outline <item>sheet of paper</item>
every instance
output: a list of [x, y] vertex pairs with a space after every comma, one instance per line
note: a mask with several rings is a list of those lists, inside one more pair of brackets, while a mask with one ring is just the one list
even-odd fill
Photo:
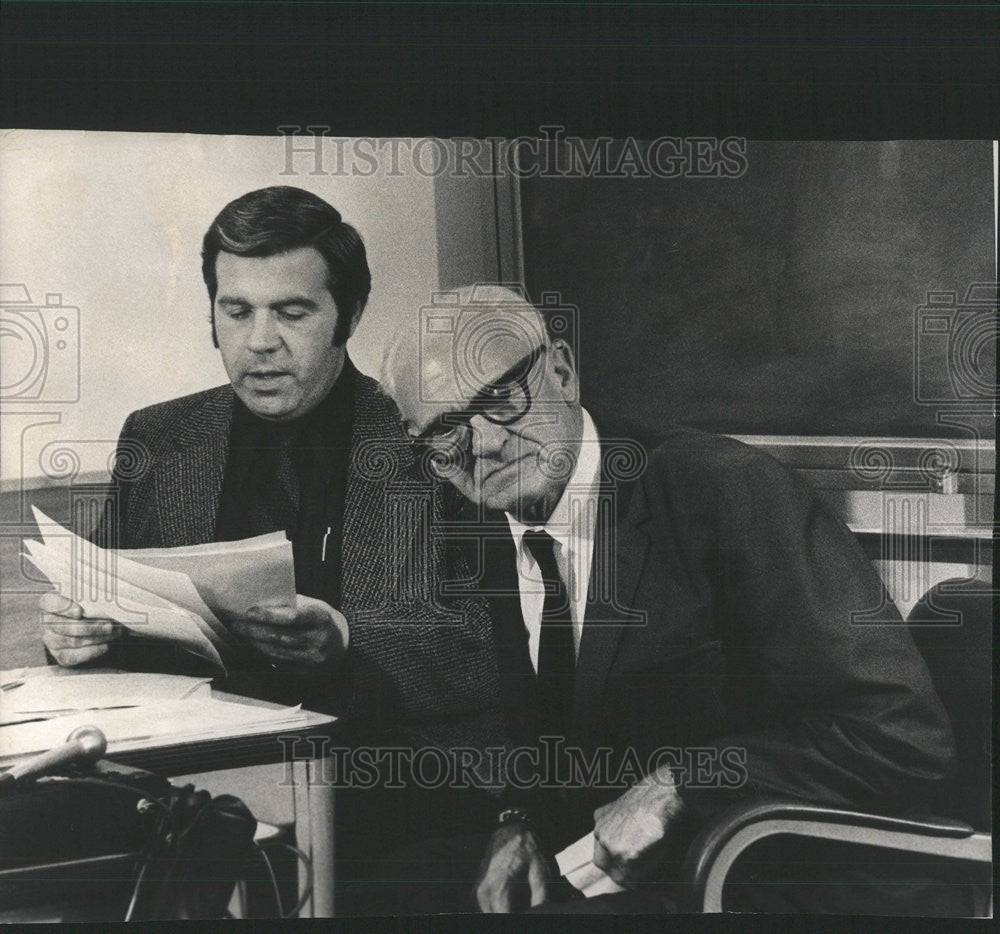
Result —
[[555, 856], [560, 873], [572, 885], [587, 897], [623, 891], [624, 889], [593, 863], [594, 835], [592, 832], [569, 846]]
[[194, 696], [210, 696], [210, 679], [164, 674], [126, 672], [122, 673], [77, 673], [73, 677], [53, 678], [26, 678], [22, 685], [0, 694], [0, 722], [7, 722], [8, 717], [28, 713], [69, 712], [106, 708], [149, 705], [160, 701], [181, 700]]
[[[33, 505], [34, 515], [42, 534], [45, 547], [61, 557], [77, 572], [74, 581], [89, 583], [91, 589], [112, 590], [117, 582], [126, 582], [144, 591], [157, 594], [169, 603], [182, 608], [204, 623], [208, 630], [206, 634], [217, 648], [231, 642], [231, 636], [209, 608], [188, 576], [176, 571], [164, 570], [128, 560], [126, 551], [110, 551], [97, 546], [55, 523]], [[53, 526], [60, 531], [54, 533]]]
[[171, 548], [128, 549], [127, 554], [134, 559], [149, 557], [168, 556], [174, 554], [192, 555], [236, 552], [256, 550], [282, 544], [288, 541], [286, 534], [282, 532], [272, 532], [246, 539], [234, 541], [212, 542]]
[[[193, 653], [209, 660], [225, 671], [225, 666], [217, 649], [218, 640], [211, 638], [207, 625], [192, 614], [154, 594], [135, 587], [125, 581], [118, 580], [115, 593], [96, 591], [96, 599], [78, 599], [85, 614], [92, 617], [114, 619], [139, 636], [172, 642]], [[71, 595], [73, 578], [70, 568], [62, 558], [35, 542], [25, 542], [28, 553], [27, 557], [65, 594]]]
[[290, 728], [307, 719], [299, 707], [273, 709], [209, 699], [194, 698], [186, 700], [163, 701], [151, 706], [86, 711], [35, 722], [0, 726], [0, 764], [7, 764], [16, 757], [48, 750], [65, 742], [69, 734], [79, 726], [95, 726], [103, 731], [108, 742], [107, 755], [113, 758], [114, 753], [156, 739], [168, 738], [178, 742], [252, 734]]
[[257, 605], [294, 604], [296, 594], [292, 545], [282, 534], [281, 540], [258, 546], [199, 551], [193, 554], [187, 549], [147, 550], [138, 555], [135, 551], [118, 552], [133, 562], [166, 571], [181, 572], [189, 578], [205, 602], [225, 622], [243, 616], [247, 608]]
[[218, 542], [164, 549], [124, 549], [111, 553], [77, 537], [33, 507], [45, 544], [70, 555], [86, 555], [89, 563], [111, 568], [115, 576], [161, 595], [205, 620], [225, 643], [228, 634], [220, 620], [228, 622], [253, 605], [294, 604], [296, 594], [292, 546], [283, 531], [234, 542]]

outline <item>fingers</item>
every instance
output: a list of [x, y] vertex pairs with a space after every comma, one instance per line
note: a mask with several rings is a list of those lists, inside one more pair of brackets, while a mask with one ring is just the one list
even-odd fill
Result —
[[52, 591], [39, 597], [43, 626], [43, 644], [61, 666], [70, 667], [86, 663], [107, 654], [109, 643], [120, 637], [123, 629], [112, 620], [100, 618], [86, 618], [79, 603]]
[[58, 664], [65, 667], [70, 667], [86, 663], [107, 654], [109, 648], [108, 641], [105, 637], [94, 637], [65, 635], [46, 630], [43, 634], [43, 642]]
[[512, 874], [507, 866], [498, 869], [493, 865], [477, 889], [477, 900], [481, 911], [485, 913], [510, 913], [541, 904], [546, 900], [548, 875], [547, 869], [539, 858], [532, 857], [526, 867], [522, 865], [518, 867], [516, 873]]
[[121, 627], [112, 620], [104, 619], [92, 619], [88, 618], [73, 620], [57, 615], [45, 615], [42, 620], [46, 632], [62, 636], [84, 638], [89, 642], [109, 642], [120, 634]]
[[485, 913], [510, 913], [540, 904], [546, 900], [549, 870], [533, 836], [522, 831], [502, 829], [495, 834], [490, 855], [485, 862], [485, 869], [476, 891], [476, 897], [480, 910]]
[[501, 850], [492, 856], [476, 891], [477, 902], [482, 913], [508, 913], [510, 909], [510, 900], [507, 890], [512, 879], [511, 868], [504, 854]]
[[636, 881], [636, 865], [634, 861], [617, 855], [601, 842], [595, 834], [594, 852], [593, 861], [595, 866], [600, 869], [616, 883], [625, 887]]
[[514, 909], [513, 889], [518, 883], [508, 877], [503, 873], [492, 868], [480, 884], [477, 890], [477, 900], [480, 910], [484, 913], [511, 913]]
[[530, 906], [534, 907], [543, 903], [546, 899], [547, 893], [548, 871], [543, 861], [534, 857], [529, 865], [528, 878], [531, 899]]
[[592, 861], [596, 867], [607, 873], [609, 868], [614, 865], [614, 861], [609, 851], [595, 834], [594, 841], [594, 845]]
[[266, 617], [256, 614], [248, 614], [246, 618], [234, 620], [231, 625], [233, 632], [251, 641], [261, 645], [276, 648], [301, 646], [306, 641], [305, 636], [308, 630], [301, 626], [271, 621], [274, 617]]
[[64, 667], [72, 667], [84, 664], [106, 655], [109, 649], [108, 644], [101, 644], [75, 649], [68, 649], [52, 653], [58, 664]]
[[297, 662], [315, 666], [328, 662], [344, 653], [348, 643], [348, 625], [345, 617], [323, 601], [298, 595], [295, 607], [284, 605], [250, 607], [242, 619], [234, 620], [231, 624], [232, 631], [252, 644], [255, 649], [274, 659]]
[[78, 619], [83, 616], [82, 606], [65, 596], [55, 592], [49, 592], [39, 597], [39, 608], [44, 613], [51, 613], [70, 618]]
[[259, 623], [286, 628], [304, 629], [328, 626], [331, 617], [338, 612], [321, 600], [297, 595], [295, 605], [254, 606], [247, 609], [245, 618]]
[[245, 614], [245, 620], [269, 627], [279, 627], [283, 629], [304, 628], [314, 625], [313, 614], [300, 614], [297, 607], [285, 605], [277, 606], [256, 606], [248, 608]]

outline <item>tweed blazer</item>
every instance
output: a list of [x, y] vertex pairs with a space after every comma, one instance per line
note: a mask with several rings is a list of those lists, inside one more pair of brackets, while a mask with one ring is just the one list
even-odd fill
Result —
[[[330, 674], [331, 680], [351, 679], [348, 713], [413, 722], [425, 720], [483, 723], [483, 715], [498, 709], [498, 677], [488, 613], [484, 601], [472, 595], [451, 599], [442, 596], [442, 581], [467, 575], [462, 552], [437, 534], [445, 502], [440, 483], [423, 476], [394, 404], [375, 381], [358, 373], [355, 394], [353, 429], [343, 519], [341, 607], [351, 629], [347, 665]], [[113, 504], [95, 538], [123, 548], [174, 547], [212, 542], [224, 474], [234, 397], [232, 386], [225, 385], [141, 409], [128, 416], [119, 441], [113, 487]], [[459, 724], [448, 741], [470, 738]]]

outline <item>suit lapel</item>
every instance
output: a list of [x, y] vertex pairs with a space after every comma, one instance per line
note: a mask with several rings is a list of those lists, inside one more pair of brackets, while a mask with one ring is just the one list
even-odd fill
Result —
[[155, 498], [162, 547], [209, 542], [213, 539], [228, 447], [233, 401], [232, 387], [223, 387], [202, 406], [187, 415], [177, 427], [175, 451], [166, 454], [158, 461], [155, 477]]
[[[400, 494], [394, 503], [391, 494], [393, 480], [405, 479], [412, 469], [414, 456], [395, 410], [380, 396], [373, 379], [357, 374], [350, 458], [344, 508], [341, 571], [343, 609], [380, 608], [391, 598], [390, 572], [400, 574], [406, 567], [413, 537], [422, 526], [417, 516], [405, 515], [401, 511], [416, 503], [416, 498]], [[430, 573], [428, 568], [408, 567], [412, 574]]]
[[645, 614], [631, 607], [641, 572], [646, 565], [650, 539], [643, 528], [647, 516], [643, 497], [636, 494], [637, 480], [610, 482], [606, 468], [608, 451], [604, 451], [598, 514], [585, 620], [578, 655], [574, 686], [573, 722], [578, 733], [585, 736], [596, 712], [601, 708], [606, 680], [626, 627], [646, 625]]

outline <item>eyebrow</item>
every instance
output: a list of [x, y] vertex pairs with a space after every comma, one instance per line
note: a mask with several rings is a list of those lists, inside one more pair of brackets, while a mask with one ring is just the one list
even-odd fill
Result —
[[489, 394], [492, 389], [497, 388], [512, 380], [515, 374], [529, 361], [534, 361], [541, 353], [545, 347], [543, 343], [535, 348], [519, 360], [499, 377], [487, 384], [475, 394], [465, 407], [441, 414], [421, 432], [412, 438], [417, 441], [426, 440], [435, 430], [448, 424], [450, 419], [453, 424], [458, 420], [466, 417], [478, 405], [484, 402], [490, 401]]
[[489, 394], [491, 390], [501, 387], [513, 380], [515, 376], [523, 369], [527, 373], [545, 348], [546, 344], [540, 344], [522, 357], [499, 377], [484, 386], [470, 401], [468, 408], [472, 408], [479, 403], [489, 400]]
[[[318, 307], [316, 301], [304, 296], [294, 296], [271, 303], [267, 307], [276, 310], [281, 310], [290, 306], [300, 306], [312, 310]], [[232, 296], [221, 296], [216, 299], [216, 303], [222, 305], [231, 305], [250, 306], [253, 304], [244, 298]]]

